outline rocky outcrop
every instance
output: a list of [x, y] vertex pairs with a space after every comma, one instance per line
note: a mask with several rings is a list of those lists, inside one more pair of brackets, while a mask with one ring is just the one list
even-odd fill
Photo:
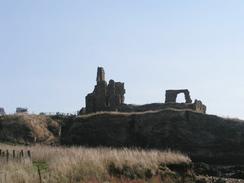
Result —
[[134, 113], [100, 113], [65, 119], [62, 129], [61, 143], [68, 145], [103, 146], [125, 147], [140, 147], [145, 148], [168, 149], [178, 150], [188, 154], [194, 160], [215, 163], [244, 163], [244, 121], [221, 118], [213, 115], [208, 115], [187, 110], [166, 109], [161, 111]]
[[60, 142], [59, 141], [60, 131], [60, 126], [58, 122], [46, 116], [28, 115], [6, 115], [0, 117], [0, 142], [22, 143], [20, 144], [38, 143], [51, 144]]

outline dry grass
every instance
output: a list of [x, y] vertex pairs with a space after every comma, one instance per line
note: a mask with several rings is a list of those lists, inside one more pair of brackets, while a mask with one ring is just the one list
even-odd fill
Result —
[[177, 112], [184, 111], [182, 112], [186, 111], [195, 112], [194, 110], [190, 109], [179, 109], [168, 107], [164, 109], [155, 110], [151, 110], [140, 112], [122, 112], [106, 111], [102, 111], [93, 113], [85, 114], [78, 116], [80, 118], [87, 118], [95, 116], [104, 115], [121, 116], [126, 116], [137, 115], [150, 114], [154, 114], [165, 111], [179, 111]]
[[32, 153], [32, 160], [28, 159], [23, 159], [22, 161], [18, 161], [10, 159], [7, 163], [4, 158], [0, 158], [1, 163], [0, 170], [0, 183], [19, 183], [26, 182], [24, 183], [40, 182], [37, 169], [39, 167], [41, 174], [42, 182], [61, 182], [68, 182], [72, 183], [77, 182], [86, 182], [90, 179], [97, 180], [97, 182], [103, 182], [110, 179], [113, 168], [121, 170], [125, 167], [129, 168], [134, 174], [138, 174], [139, 170], [144, 172], [149, 170], [153, 175], [158, 169], [160, 164], [172, 164], [190, 163], [191, 161], [188, 157], [177, 152], [165, 151], [165, 152], [153, 150], [149, 151], [134, 149], [121, 149], [99, 148], [95, 148], [73, 147], [69, 148], [44, 146], [39, 145], [30, 147], [22, 146], [13, 146], [0, 144], [0, 149], [5, 150], [30, 150]]
[[[0, 118], [0, 122], [3, 128], [2, 132], [6, 136], [0, 140], [12, 141], [10, 142], [20, 143], [24, 144], [30, 142], [40, 142], [48, 144], [58, 141], [58, 139], [60, 128], [58, 121], [52, 120], [50, 117], [46, 116], [39, 115], [19, 114], [20, 115], [15, 114], [13, 115], [9, 115], [1, 116]], [[16, 129], [21, 129], [19, 130]]]

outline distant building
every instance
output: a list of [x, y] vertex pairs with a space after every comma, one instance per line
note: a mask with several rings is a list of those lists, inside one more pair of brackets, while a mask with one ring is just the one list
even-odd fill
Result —
[[19, 107], [17, 108], [16, 109], [16, 113], [19, 114], [23, 114], [28, 113], [28, 109], [27, 108], [23, 108]]
[[0, 108], [0, 116], [3, 115], [5, 115], [5, 111], [4, 108]]

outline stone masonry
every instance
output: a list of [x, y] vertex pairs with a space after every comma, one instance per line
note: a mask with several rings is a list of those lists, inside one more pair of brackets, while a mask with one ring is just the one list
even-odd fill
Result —
[[86, 113], [89, 113], [101, 111], [117, 111], [118, 107], [123, 104], [124, 104], [124, 93], [125, 95], [124, 83], [118, 82], [113, 81], [115, 80], [110, 80], [108, 85], [105, 79], [105, 72], [103, 68], [102, 67], [98, 67], [97, 72], [97, 80], [96, 78], [97, 83], [95, 87], [94, 91], [86, 96]]
[[206, 106], [199, 100], [195, 100], [193, 104], [192, 102], [189, 90], [185, 89], [180, 89], [182, 90], [166, 90], [165, 100], [165, 104], [166, 104], [171, 107], [176, 108], [177, 108], [178, 103], [176, 103], [177, 95], [181, 93], [184, 93], [185, 97], [185, 103], [186, 109], [191, 109], [197, 112], [204, 113], [206, 113]]
[[[142, 105], [125, 104], [124, 101], [125, 100], [124, 96], [125, 92], [124, 83], [118, 82], [113, 81], [115, 80], [110, 80], [109, 83], [106, 82], [104, 69], [102, 67], [98, 67], [96, 81], [97, 83], [92, 93], [89, 93], [86, 97], [86, 107], [81, 109], [78, 114], [84, 114], [102, 111], [107, 111], [130, 112], [141, 112], [153, 110], [160, 110], [169, 108], [185, 110], [192, 110], [201, 113], [206, 113], [206, 106], [199, 100], [192, 101], [189, 90], [188, 89], [170, 90], [166, 90], [165, 99], [165, 103], [154, 103]], [[185, 96], [185, 103], [176, 103], [177, 96], [182, 92]]]
[[186, 104], [187, 103], [192, 103], [191, 96], [190, 98], [190, 93], [187, 89], [184, 89], [180, 90], [166, 90], [165, 104], [166, 103], [176, 103], [177, 95], [181, 93], [184, 93], [185, 97]]

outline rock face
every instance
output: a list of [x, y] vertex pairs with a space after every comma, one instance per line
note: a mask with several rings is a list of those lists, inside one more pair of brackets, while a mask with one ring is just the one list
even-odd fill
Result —
[[60, 131], [60, 127], [59, 123], [46, 116], [28, 115], [8, 115], [4, 116], [0, 116], [0, 141], [4, 142], [19, 143], [23, 144], [34, 143], [40, 143], [49, 144], [56, 143], [59, 141]]
[[171, 110], [168, 109], [155, 112], [127, 113], [101, 113], [81, 116], [79, 117], [66, 119], [62, 128], [61, 143], [69, 145], [104, 146], [125, 147], [136, 147], [149, 148], [178, 150], [187, 153], [194, 160], [215, 163], [244, 163], [244, 121], [226, 119], [215, 116], [198, 113], [188, 110]]
[[105, 72], [103, 68], [99, 67], [97, 71], [97, 84], [95, 87], [94, 91], [86, 96], [86, 113], [90, 113], [100, 111], [116, 111], [118, 107], [124, 103], [124, 93], [125, 95], [124, 83], [118, 82], [116, 82], [112, 80], [109, 81], [109, 85], [105, 80]]

